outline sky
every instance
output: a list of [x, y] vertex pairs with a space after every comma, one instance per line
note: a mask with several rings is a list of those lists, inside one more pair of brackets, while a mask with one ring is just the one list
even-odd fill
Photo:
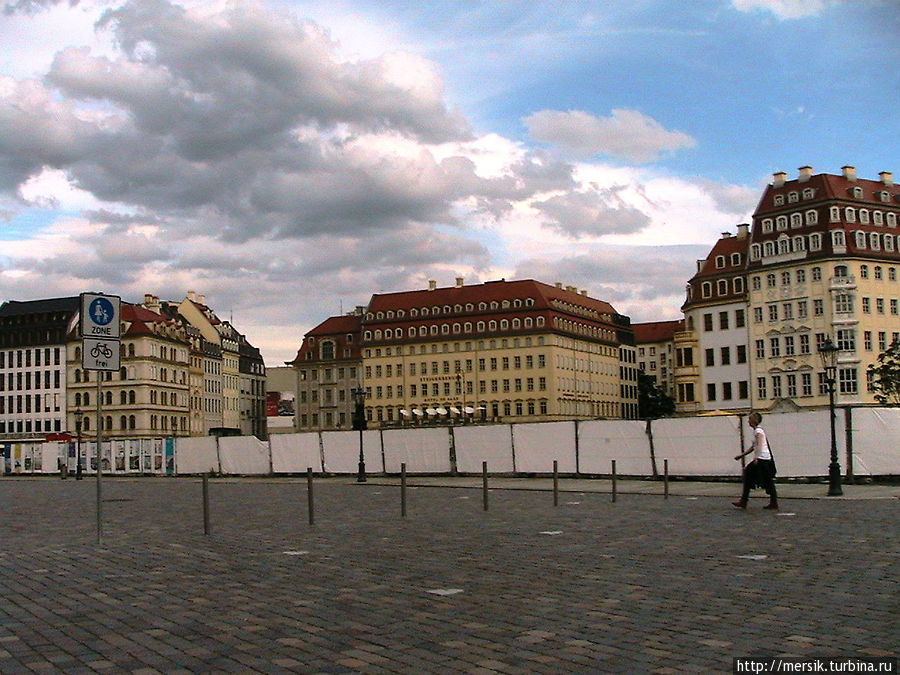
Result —
[[876, 179], [880, 171], [899, 171], [897, 105], [900, 100], [900, 2], [893, 0], [662, 0], [551, 2], [508, 0], [329, 1], [268, 0], [0, 0], [0, 302], [102, 292], [140, 303], [147, 292], [177, 302], [193, 290], [260, 349], [269, 368], [293, 359], [305, 333], [324, 320], [367, 303], [372, 294], [444, 286], [521, 278], [577, 286], [639, 322], [680, 319], [685, 285], [720, 235], [748, 221], [772, 173], [812, 165], [816, 173], [837, 173], [852, 164], [861, 177]]

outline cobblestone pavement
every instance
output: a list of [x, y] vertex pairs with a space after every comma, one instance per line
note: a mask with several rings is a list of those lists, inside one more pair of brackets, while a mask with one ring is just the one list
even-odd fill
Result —
[[556, 507], [549, 492], [493, 489], [486, 512], [479, 488], [422, 487], [407, 490], [407, 517], [402, 519], [399, 487], [373, 483], [358, 485], [344, 478], [315, 481], [315, 525], [308, 524], [306, 480], [210, 480], [210, 533], [203, 535], [202, 483], [196, 478], [104, 479], [103, 538], [97, 543], [95, 481], [2, 478], [0, 484], [0, 673], [471, 673], [732, 672], [732, 657], [758, 655], [833, 656], [897, 656], [900, 651], [898, 499], [784, 499], [780, 512], [763, 511], [758, 497], [745, 512], [730, 507], [730, 498], [620, 494], [616, 502], [600, 492], [563, 492]]

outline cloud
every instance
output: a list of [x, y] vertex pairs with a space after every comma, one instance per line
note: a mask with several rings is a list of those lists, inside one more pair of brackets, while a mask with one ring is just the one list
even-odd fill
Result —
[[616, 158], [641, 163], [653, 162], [661, 158], [664, 153], [694, 147], [696, 141], [690, 135], [677, 131], [668, 131], [660, 123], [638, 111], [625, 109], [614, 109], [610, 117], [600, 118], [586, 112], [577, 110], [565, 112], [550, 110], [539, 111], [523, 119], [532, 138], [538, 141], [559, 145], [580, 156], [606, 155]]
[[624, 185], [610, 188], [565, 193], [540, 201], [534, 201], [533, 206], [551, 219], [547, 225], [575, 238], [582, 235], [599, 236], [606, 234], [628, 234], [637, 232], [650, 224], [650, 218], [645, 213], [626, 202], [620, 193], [627, 189]]
[[741, 12], [766, 11], [772, 13], [779, 19], [797, 19], [818, 14], [830, 5], [836, 4], [836, 0], [732, 0], [733, 6]]
[[75, 7], [79, 4], [79, 0], [12, 0], [4, 3], [4, 13], [8, 15], [19, 13], [30, 14], [34, 14], [59, 4], [67, 4], [71, 7]]

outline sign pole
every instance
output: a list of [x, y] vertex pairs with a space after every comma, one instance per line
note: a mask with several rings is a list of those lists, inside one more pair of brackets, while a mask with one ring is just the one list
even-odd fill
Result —
[[121, 365], [120, 341], [121, 335], [121, 297], [95, 293], [81, 293], [80, 329], [82, 340], [82, 366], [86, 372], [93, 370], [97, 373], [96, 402], [96, 486], [97, 544], [102, 544], [103, 531], [102, 526], [102, 380], [104, 372], [118, 371]]
[[102, 526], [102, 463], [101, 459], [102, 455], [102, 409], [102, 381], [103, 371], [96, 371], [97, 377], [97, 388], [96, 427], [97, 431], [96, 436], [97, 440], [96, 447], [96, 494], [97, 534], [97, 540], [98, 546], [102, 544], [103, 531]]

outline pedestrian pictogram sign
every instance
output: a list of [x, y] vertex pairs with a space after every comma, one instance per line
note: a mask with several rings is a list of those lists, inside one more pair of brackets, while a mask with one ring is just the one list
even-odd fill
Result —
[[108, 340], [118, 340], [120, 336], [120, 298], [117, 296], [83, 293], [81, 297], [81, 333], [83, 338], [104, 338]]

